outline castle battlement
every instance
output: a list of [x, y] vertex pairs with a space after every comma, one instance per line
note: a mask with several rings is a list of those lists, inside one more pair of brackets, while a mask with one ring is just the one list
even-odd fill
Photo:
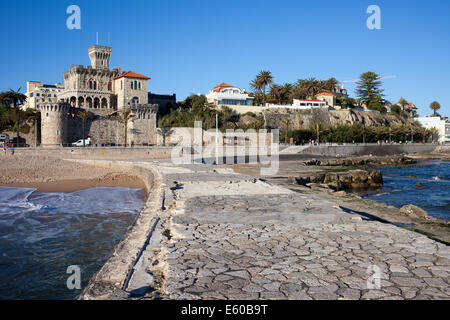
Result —
[[40, 105], [41, 117], [41, 145], [44, 147], [57, 147], [62, 145], [66, 142], [67, 120], [68, 112], [70, 108], [70, 104], [66, 102], [57, 102], [55, 103], [45, 102]]
[[44, 102], [40, 104], [39, 111], [40, 109], [41, 113], [46, 112], [50, 112], [67, 113], [71, 107], [69, 103], [65, 102]]

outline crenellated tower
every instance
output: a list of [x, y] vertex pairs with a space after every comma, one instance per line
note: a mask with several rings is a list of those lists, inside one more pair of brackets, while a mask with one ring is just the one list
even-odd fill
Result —
[[70, 108], [70, 104], [66, 102], [57, 102], [53, 103], [47, 102], [46, 104], [45, 102], [40, 105], [39, 109], [41, 113], [41, 147], [59, 147], [67, 143], [66, 139], [67, 133], [67, 123], [68, 113]]
[[96, 45], [92, 45], [94, 46], [89, 47], [89, 56], [91, 61], [91, 65], [93, 69], [104, 69], [109, 70], [109, 62], [111, 55], [112, 51], [112, 47]]

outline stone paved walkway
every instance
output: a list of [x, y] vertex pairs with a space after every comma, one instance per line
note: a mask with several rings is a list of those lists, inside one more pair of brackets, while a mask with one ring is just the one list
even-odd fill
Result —
[[306, 195], [244, 176], [236, 175], [207, 166], [191, 166], [177, 167], [162, 163], [154, 166], [163, 174], [165, 184], [163, 209], [159, 214], [160, 220], [147, 247], [136, 265], [127, 289], [134, 298], [153, 299], [297, 299], [303, 300], [318, 299], [450, 299], [450, 248], [419, 234], [388, 224], [372, 221], [355, 213], [347, 213], [331, 202], [314, 195]]

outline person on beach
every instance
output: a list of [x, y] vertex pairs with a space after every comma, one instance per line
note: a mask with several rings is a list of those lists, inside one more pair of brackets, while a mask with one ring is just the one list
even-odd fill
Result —
[[14, 145], [12, 144], [10, 148], [11, 154], [14, 155]]

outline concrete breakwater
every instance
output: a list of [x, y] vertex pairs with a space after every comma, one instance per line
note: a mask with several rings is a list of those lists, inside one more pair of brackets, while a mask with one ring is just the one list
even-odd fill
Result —
[[[235, 174], [230, 169], [205, 165], [190, 165], [176, 166], [169, 162], [104, 162], [96, 164], [111, 166], [124, 166], [147, 177], [152, 187], [147, 204], [128, 234], [117, 247], [112, 257], [91, 281], [80, 299], [297, 299], [301, 300], [320, 299], [450, 299], [450, 247], [385, 221], [381, 222], [362, 212], [337, 203], [331, 195], [323, 196], [305, 191], [298, 192], [262, 181], [251, 176]], [[374, 287], [369, 283], [375, 269], [380, 281]]]

